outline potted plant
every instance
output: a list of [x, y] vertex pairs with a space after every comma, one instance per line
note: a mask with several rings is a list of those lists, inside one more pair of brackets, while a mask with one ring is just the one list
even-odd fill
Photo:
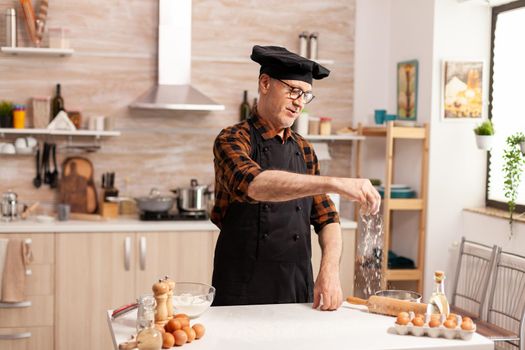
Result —
[[476, 140], [478, 148], [484, 150], [491, 150], [494, 140], [494, 130], [493, 125], [490, 119], [488, 119], [474, 129], [474, 132], [476, 136]]
[[5, 101], [1, 101], [0, 104], [0, 127], [5, 128], [13, 127], [12, 126], [12, 112], [13, 106], [11, 102]]
[[517, 195], [518, 195], [518, 188], [521, 182], [521, 176], [525, 159], [520, 147], [521, 143], [525, 142], [525, 136], [522, 132], [518, 132], [510, 136], [506, 140], [506, 147], [504, 150], [503, 158], [504, 162], [503, 168], [504, 176], [504, 194], [507, 199], [508, 209], [510, 216], [509, 220], [510, 230], [511, 237], [513, 233], [512, 229], [513, 215], [515, 211]]

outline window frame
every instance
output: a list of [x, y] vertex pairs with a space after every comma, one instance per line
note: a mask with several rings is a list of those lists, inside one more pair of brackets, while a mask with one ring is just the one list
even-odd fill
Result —
[[[525, 0], [518, 0], [516, 1], [498, 6], [492, 7], [491, 28], [490, 60], [489, 85], [489, 97], [488, 118], [492, 121], [493, 93], [493, 80], [494, 58], [494, 44], [496, 24], [498, 15], [505, 12], [519, 8], [525, 7]], [[490, 176], [490, 163], [491, 153], [490, 150], [487, 154], [486, 175], [485, 198], [485, 206], [506, 210], [508, 210], [508, 206], [507, 202], [502, 202], [495, 200], [488, 199]], [[517, 203], [515, 211], [518, 212], [525, 212], [525, 205]]]

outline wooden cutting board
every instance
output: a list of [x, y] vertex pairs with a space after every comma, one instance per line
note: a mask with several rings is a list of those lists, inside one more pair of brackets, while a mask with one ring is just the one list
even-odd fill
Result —
[[94, 173], [94, 169], [90, 160], [80, 157], [68, 157], [63, 163], [62, 178], [60, 182], [60, 199], [61, 203], [71, 204], [71, 212], [92, 214], [97, 212], [98, 206], [96, 190], [93, 179]]

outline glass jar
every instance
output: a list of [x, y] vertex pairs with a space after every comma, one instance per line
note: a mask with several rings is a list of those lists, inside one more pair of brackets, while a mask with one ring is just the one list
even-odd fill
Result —
[[330, 135], [331, 133], [331, 124], [332, 118], [328, 117], [322, 117], [320, 118], [319, 133], [321, 135]]
[[18, 104], [14, 106], [13, 113], [13, 127], [16, 129], [23, 129], [25, 126], [26, 105], [20, 105]]
[[311, 135], [318, 135], [320, 131], [320, 118], [316, 117], [309, 117], [308, 122], [308, 134]]
[[137, 335], [137, 348], [140, 350], [159, 350], [162, 348], [163, 340], [163, 336], [161, 332], [156, 328], [155, 328], [153, 320], [149, 320], [145, 328], [139, 331]]
[[144, 295], [140, 296], [138, 300], [137, 323], [136, 327], [138, 332], [143, 329], [147, 327], [147, 326], [150, 321], [154, 321], [155, 308], [156, 304], [155, 298], [151, 295]]

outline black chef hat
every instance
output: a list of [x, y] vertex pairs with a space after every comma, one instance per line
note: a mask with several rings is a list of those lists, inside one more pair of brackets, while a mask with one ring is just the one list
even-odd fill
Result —
[[273, 78], [287, 80], [297, 80], [306, 82], [312, 85], [312, 79], [322, 79], [328, 76], [330, 72], [329, 70], [317, 63], [293, 53], [282, 47], [274, 46], [264, 46], [254, 45], [250, 58], [261, 65], [260, 74], [266, 73]]

